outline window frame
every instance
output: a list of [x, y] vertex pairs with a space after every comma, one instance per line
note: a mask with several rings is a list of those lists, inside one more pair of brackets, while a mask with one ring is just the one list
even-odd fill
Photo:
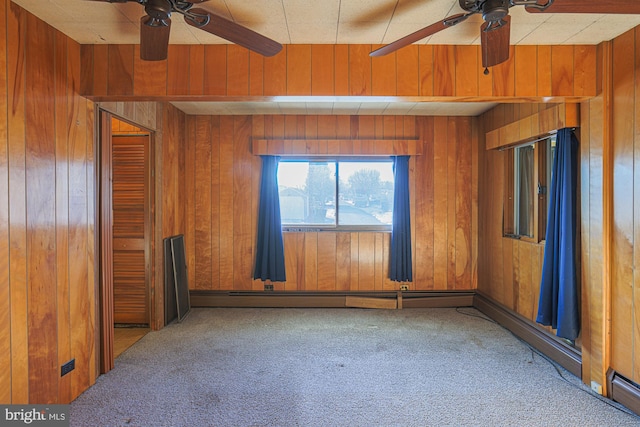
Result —
[[336, 221], [335, 225], [329, 224], [311, 224], [307, 225], [303, 224], [286, 224], [281, 221], [282, 229], [283, 232], [321, 232], [325, 231], [334, 232], [386, 232], [390, 233], [392, 229], [392, 224], [368, 225], [341, 225], [339, 222], [340, 215], [339, 210], [339, 166], [340, 162], [384, 163], [389, 163], [393, 166], [393, 156], [288, 156], [281, 156], [279, 162], [281, 164], [287, 162], [305, 162], [309, 163], [318, 162], [331, 162], [336, 164], [335, 196], [336, 214]]
[[[542, 243], [545, 239], [548, 211], [548, 193], [551, 182], [552, 164], [552, 143], [555, 139], [556, 132], [551, 132], [532, 140], [511, 146], [503, 150], [505, 163], [503, 213], [503, 237], [516, 239], [534, 243]], [[531, 235], [523, 234], [519, 232], [516, 222], [518, 212], [516, 205], [518, 198], [516, 185], [518, 169], [516, 162], [516, 156], [519, 148], [533, 146], [534, 153], [533, 158], [533, 183], [534, 187], [532, 229]]]

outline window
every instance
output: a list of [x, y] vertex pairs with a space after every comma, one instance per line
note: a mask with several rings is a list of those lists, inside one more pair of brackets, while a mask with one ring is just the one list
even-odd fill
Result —
[[372, 160], [313, 160], [281, 159], [278, 169], [278, 178], [280, 201], [281, 220], [285, 230], [310, 229], [348, 229], [391, 230], [394, 185], [393, 164], [390, 159]]
[[504, 205], [504, 236], [538, 242], [545, 239], [548, 205], [547, 189], [551, 182], [552, 167], [555, 148], [556, 136], [552, 135], [528, 144], [517, 146], [506, 151]]

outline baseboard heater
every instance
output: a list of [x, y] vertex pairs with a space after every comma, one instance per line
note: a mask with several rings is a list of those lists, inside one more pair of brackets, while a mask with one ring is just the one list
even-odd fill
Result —
[[640, 386], [637, 384], [620, 375], [614, 370], [610, 368], [607, 373], [607, 383], [608, 397], [612, 400], [618, 402], [631, 410], [640, 416]]
[[484, 314], [491, 318], [520, 338], [562, 366], [578, 378], [582, 378], [582, 360], [581, 353], [577, 350], [562, 342], [561, 340], [541, 329], [527, 319], [495, 301], [479, 292], [474, 297], [474, 307]]
[[373, 292], [272, 292], [257, 292], [251, 291], [233, 292], [190, 290], [191, 307], [241, 307], [306, 308], [342, 308], [349, 307], [372, 308], [430, 308], [469, 307], [473, 306], [474, 291], [431, 291]]

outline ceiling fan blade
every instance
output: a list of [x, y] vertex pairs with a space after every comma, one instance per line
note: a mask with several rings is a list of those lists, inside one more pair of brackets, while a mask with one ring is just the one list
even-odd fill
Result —
[[192, 8], [189, 12], [196, 15], [209, 16], [208, 22], [202, 23], [185, 16], [185, 21], [190, 25], [220, 37], [265, 56], [270, 57], [280, 52], [282, 48], [281, 44], [234, 22], [226, 19], [200, 8]]
[[492, 67], [509, 59], [510, 51], [510, 25], [511, 17], [508, 15], [502, 19], [503, 23], [501, 26], [487, 30], [489, 23], [485, 22], [481, 27], [482, 66], [485, 68]]
[[[636, 0], [605, 0], [597, 1], [575, 0], [554, 0], [548, 8], [544, 9], [534, 6], [525, 6], [526, 11], [532, 13], [583, 13], [606, 14], [640, 14], [640, 1]], [[542, 5], [543, 0], [539, 1]], [[544, 4], [548, 4], [546, 1]]]
[[141, 17], [140, 34], [140, 56], [142, 60], [149, 61], [159, 61], [167, 59], [169, 39], [171, 23], [171, 19], [161, 20], [156, 20], [148, 16]]
[[398, 50], [413, 43], [459, 23], [465, 20], [470, 14], [461, 13], [437, 22], [384, 46], [375, 50], [370, 53], [370, 57], [377, 57], [386, 55]]

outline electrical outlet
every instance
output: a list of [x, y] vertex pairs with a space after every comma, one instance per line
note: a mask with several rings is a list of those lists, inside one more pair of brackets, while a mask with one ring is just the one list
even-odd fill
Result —
[[600, 395], [602, 395], [602, 385], [601, 385], [595, 381], [591, 381], [591, 390]]
[[264, 284], [264, 291], [274, 291], [274, 285], [272, 284]]
[[67, 374], [73, 370], [75, 369], [75, 359], [73, 359], [68, 362], [62, 365], [61, 368], [61, 377]]
[[401, 285], [400, 288], [401, 291], [409, 291], [409, 285]]

